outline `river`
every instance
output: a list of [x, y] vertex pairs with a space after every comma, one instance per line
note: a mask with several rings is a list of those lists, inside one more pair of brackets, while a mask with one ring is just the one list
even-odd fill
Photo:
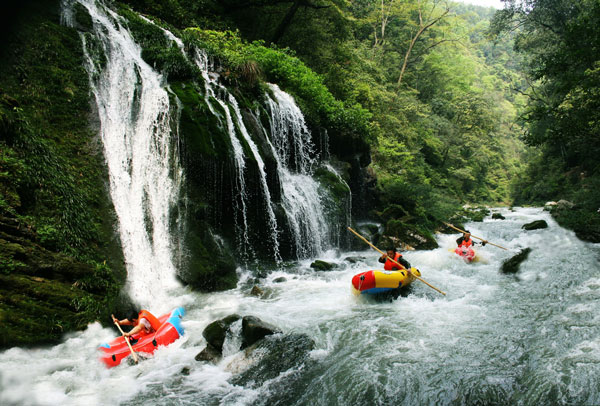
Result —
[[[572, 232], [560, 228], [547, 213], [537, 208], [499, 209], [506, 219], [466, 224], [472, 233], [511, 249], [507, 251], [488, 245], [477, 250], [482, 261], [467, 265], [450, 251], [458, 235], [439, 235], [437, 250], [407, 252], [404, 257], [421, 271], [424, 279], [448, 293], [445, 297], [417, 281], [408, 295], [393, 301], [374, 302], [355, 298], [350, 291], [350, 278], [358, 272], [379, 267], [375, 251], [330, 252], [319, 258], [340, 264], [336, 270], [322, 273], [310, 269], [310, 260], [262, 276], [259, 285], [268, 294], [262, 299], [249, 294], [256, 275], [240, 269], [241, 279], [236, 290], [202, 295], [179, 287], [169, 299], [169, 305], [183, 305], [187, 312], [183, 322], [186, 336], [135, 366], [123, 364], [108, 371], [98, 360], [97, 345], [115, 336], [115, 331], [93, 323], [84, 331], [66, 336], [61, 344], [49, 348], [31, 349], [14, 348], [0, 353], [0, 405], [133, 405], [142, 404], [175, 405], [250, 405], [259, 404], [330, 405], [448, 405], [503, 404], [509, 405], [600, 404], [600, 284], [599, 263], [600, 245], [581, 242]], [[241, 384], [234, 379], [251, 362], [231, 345], [218, 365], [193, 360], [206, 344], [201, 333], [210, 322], [233, 313], [257, 316], [286, 332], [304, 334], [316, 342], [305, 361], [271, 379], [251, 379]], [[526, 246], [534, 249], [515, 276], [499, 273], [500, 264]], [[547, 229], [525, 232], [519, 227], [536, 219], [545, 219], [549, 225]], [[364, 258], [355, 264], [343, 260], [350, 255]], [[273, 279], [284, 276], [286, 281], [274, 284]]]

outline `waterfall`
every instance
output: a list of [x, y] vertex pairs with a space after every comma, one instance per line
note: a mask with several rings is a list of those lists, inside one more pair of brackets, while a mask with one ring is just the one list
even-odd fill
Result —
[[242, 252], [246, 253], [251, 250], [246, 208], [246, 201], [248, 197], [245, 186], [245, 158], [242, 146], [238, 138], [230, 109], [231, 107], [235, 121], [243, 139], [247, 143], [258, 166], [260, 179], [261, 190], [263, 195], [268, 218], [269, 235], [275, 261], [280, 262], [278, 228], [271, 196], [268, 186], [265, 164], [257, 146], [251, 137], [243, 121], [242, 114], [236, 99], [232, 96], [226, 88], [218, 83], [218, 76], [210, 71], [211, 66], [206, 53], [200, 50], [196, 50], [195, 59], [197, 65], [200, 69], [205, 82], [205, 99], [211, 112], [216, 116], [220, 116], [211, 104], [213, 99], [221, 106], [225, 113], [228, 132], [232, 143], [237, 172], [237, 184], [243, 222], [243, 226], [237, 234], [243, 236], [242, 245]]
[[305, 258], [315, 256], [329, 247], [330, 233], [319, 191], [319, 185], [312, 176], [316, 160], [310, 132], [307, 127], [302, 113], [296, 104], [292, 96], [283, 91], [276, 85], [271, 84], [269, 86], [274, 98], [267, 97], [267, 105], [270, 111], [271, 145], [274, 154], [277, 160], [277, 168], [282, 184], [282, 202], [289, 223], [293, 233], [297, 258]]
[[[170, 235], [169, 218], [172, 206], [177, 202], [181, 177], [181, 170], [177, 161], [176, 131], [171, 130], [172, 116], [169, 95], [163, 83], [163, 77], [142, 60], [140, 49], [116, 13], [95, 0], [76, 0], [87, 9], [93, 21], [93, 35], [81, 34], [91, 88], [97, 105], [100, 122], [100, 132], [110, 179], [110, 192], [119, 222], [120, 235], [128, 273], [127, 285], [132, 298], [143, 306], [164, 307], [171, 306], [166, 290], [176, 287], [175, 270], [172, 258], [174, 249]], [[66, 6], [63, 21], [70, 22], [72, 11]]]

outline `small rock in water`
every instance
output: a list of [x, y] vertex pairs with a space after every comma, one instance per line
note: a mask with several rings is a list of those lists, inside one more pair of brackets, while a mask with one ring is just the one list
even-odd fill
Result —
[[281, 331], [277, 327], [265, 322], [254, 316], [245, 316], [242, 320], [242, 348], [245, 348], [255, 343], [266, 336], [276, 333]]
[[254, 285], [250, 292], [250, 296], [251, 295], [259, 297], [263, 295], [264, 293], [262, 289], [261, 289], [256, 285]]
[[547, 222], [544, 220], [537, 220], [530, 223], [524, 224], [521, 228], [526, 230], [529, 231], [534, 230], [547, 228], [548, 226]]
[[190, 373], [190, 369], [189, 367], [186, 367], [182, 368], [182, 369], [180, 373], [183, 375], [188, 376]]
[[353, 264], [358, 262], [363, 261], [367, 258], [363, 257], [357, 256], [350, 256], [352, 257], [348, 257], [344, 258], [344, 261], [348, 262]]
[[278, 277], [273, 280], [273, 283], [281, 283], [287, 281], [287, 278], [283, 277]]
[[320, 260], [315, 260], [310, 266], [311, 268], [322, 271], [326, 271], [331, 270], [337, 267], [337, 265], [327, 262]]
[[505, 219], [505, 217], [500, 213], [493, 213], [491, 217], [492, 217], [492, 219], [506, 220]]
[[502, 265], [501, 271], [504, 273], [514, 273], [518, 272], [521, 263], [526, 260], [531, 251], [531, 248], [526, 248], [521, 250], [518, 254], [509, 259], [504, 261]]
[[[221, 351], [220, 351], [208, 343], [207, 346], [199, 353], [195, 357], [195, 361], [203, 361], [216, 363], [221, 357]], [[189, 374], [189, 367], [188, 370], [188, 376]]]

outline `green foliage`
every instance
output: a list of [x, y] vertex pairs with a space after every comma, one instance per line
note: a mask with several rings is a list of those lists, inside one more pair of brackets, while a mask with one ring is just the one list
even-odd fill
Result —
[[222, 32], [190, 28], [184, 31], [186, 44], [191, 44], [205, 50], [213, 57], [217, 57], [226, 70], [225, 75], [236, 81], [243, 76], [243, 72], [248, 63], [257, 63], [268, 80], [279, 84], [287, 91], [293, 94], [308, 119], [312, 122], [351, 136], [368, 138], [371, 134], [370, 113], [359, 105], [355, 104], [346, 105], [342, 102], [335, 99], [324, 84], [322, 78], [309, 68], [298, 58], [292, 55], [290, 51], [264, 47], [264, 42], [247, 43], [240, 38], [238, 34], [230, 31]]
[[523, 119], [527, 126], [525, 141], [537, 149], [530, 153], [529, 165], [524, 175], [512, 185], [516, 203], [542, 203], [548, 200], [569, 199], [578, 204], [578, 210], [557, 214], [557, 220], [577, 231], [579, 236], [585, 234], [586, 224], [590, 235], [597, 234], [597, 209], [600, 205], [600, 194], [598, 190], [600, 171], [598, 157], [600, 153], [600, 143], [598, 139], [600, 96], [600, 64], [597, 53], [589, 51], [600, 46], [600, 5], [597, 1], [583, 0], [569, 1], [565, 0], [537, 1], [528, 2], [526, 9], [520, 2], [508, 1], [508, 7], [495, 17], [493, 26], [495, 34], [500, 35], [518, 28], [516, 38], [516, 48], [523, 56], [523, 64], [530, 82], [528, 104]]

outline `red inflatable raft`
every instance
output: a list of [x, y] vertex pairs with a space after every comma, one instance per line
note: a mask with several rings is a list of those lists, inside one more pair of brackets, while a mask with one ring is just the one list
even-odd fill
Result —
[[475, 254], [474, 250], [470, 247], [458, 247], [455, 249], [455, 253], [461, 257], [467, 262], [472, 262], [474, 259], [476, 254]]
[[[158, 319], [161, 325], [156, 332], [148, 333], [142, 332], [135, 334], [130, 338], [130, 342], [134, 351], [142, 353], [151, 354], [160, 346], [165, 346], [170, 344], [185, 333], [181, 324], [181, 319], [185, 313], [184, 308], [180, 307], [174, 310], [170, 313], [160, 316]], [[104, 343], [99, 348], [102, 353], [99, 359], [103, 362], [110, 368], [119, 365], [124, 358], [131, 356], [131, 352], [123, 336], [114, 339], [110, 344]]]

